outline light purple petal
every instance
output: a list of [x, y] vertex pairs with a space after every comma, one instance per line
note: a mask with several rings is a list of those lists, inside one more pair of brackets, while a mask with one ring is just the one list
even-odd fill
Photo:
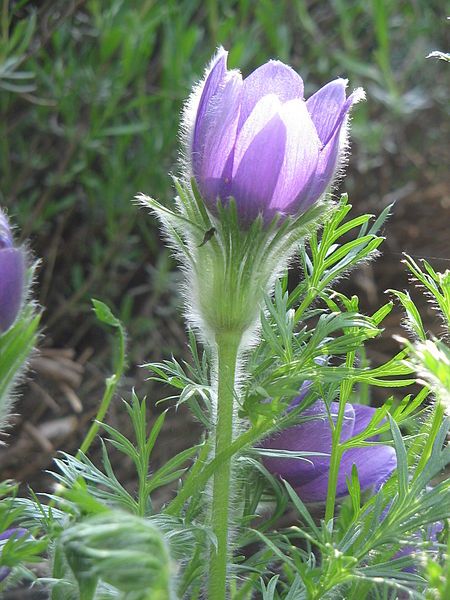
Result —
[[[424, 550], [419, 546], [424, 542], [432, 542], [432, 547], [426, 551], [428, 555], [436, 553], [438, 549], [437, 544], [437, 536], [443, 530], [444, 526], [442, 522], [436, 522], [428, 526], [425, 537], [422, 533], [416, 533], [411, 536], [412, 541], [417, 541], [417, 545], [412, 545], [404, 546], [395, 554], [394, 558], [401, 558], [405, 556], [412, 555], [419, 553], [424, 553]], [[405, 572], [413, 573], [417, 572], [417, 566], [415, 564], [401, 569]]]
[[224, 81], [227, 71], [226, 65], [228, 53], [221, 47], [211, 61], [210, 70], [204, 83], [196, 114], [192, 144], [193, 159], [194, 163], [200, 151], [200, 139], [205, 135], [205, 125], [204, 118], [208, 105], [212, 98], [217, 92], [219, 88]]
[[[346, 478], [351, 476], [353, 464], [357, 466], [361, 489], [366, 489], [373, 486], [378, 487], [387, 480], [395, 469], [397, 464], [395, 452], [393, 448], [384, 445], [361, 448], [351, 449], [345, 452], [341, 462], [338, 478], [337, 493], [337, 497], [345, 496], [348, 492]], [[329, 470], [304, 485], [297, 486], [296, 491], [302, 500], [307, 503], [314, 503], [325, 502], [327, 494]]]
[[3, 211], [0, 208], [0, 250], [4, 248], [11, 248], [13, 244], [9, 223], [7, 218]]
[[340, 116], [342, 108], [346, 100], [346, 95], [345, 91], [347, 84], [347, 80], [339, 78], [327, 84], [319, 90], [307, 100], [306, 105], [323, 146], [325, 146], [330, 139], [335, 129], [336, 122]]
[[366, 405], [354, 404], [353, 407], [355, 411], [355, 423], [353, 431], [352, 436], [356, 436], [366, 429], [377, 409]]
[[13, 323], [19, 311], [22, 302], [24, 282], [24, 275], [25, 267], [24, 254], [22, 250], [13, 248], [0, 249], [0, 333], [6, 331]]
[[275, 115], [254, 138], [241, 160], [238, 168], [233, 178], [231, 188], [231, 194], [236, 200], [239, 215], [245, 223], [250, 223], [261, 213], [267, 217], [267, 208], [278, 180], [283, 158], [286, 141], [286, 130], [279, 116]]
[[244, 79], [241, 113], [239, 124], [240, 129], [252, 112], [257, 103], [265, 96], [269, 94], [275, 94], [282, 103], [296, 98], [303, 99], [304, 88], [302, 79], [292, 68], [279, 61], [275, 61], [271, 60], [258, 68]]
[[242, 78], [238, 72], [229, 72], [224, 83], [209, 103], [208, 108], [203, 118], [202, 129], [202, 134], [199, 139], [197, 153], [195, 159], [193, 157], [194, 174], [204, 199], [214, 206], [220, 189], [222, 173], [228, 158], [234, 146], [238, 119], [242, 85]]
[[315, 176], [307, 190], [305, 190], [301, 198], [299, 198], [299, 204], [301, 208], [306, 209], [319, 199], [332, 182], [337, 168], [340, 148], [344, 146], [345, 142], [340, 140], [340, 130], [338, 130], [332, 139], [324, 149], [320, 153], [317, 165]]
[[[298, 418], [311, 417], [310, 419], [287, 429], [263, 441], [261, 447], [274, 450], [287, 450], [299, 452], [319, 452], [330, 454], [331, 450], [331, 429], [325, 403], [320, 400], [302, 413]], [[303, 460], [284, 458], [272, 458], [264, 457], [263, 462], [269, 471], [287, 480], [291, 485], [296, 486], [315, 480], [319, 476], [329, 470], [330, 457], [310, 456]], [[354, 424], [354, 411], [351, 404], [346, 404], [341, 439], [345, 440], [351, 437]], [[332, 402], [330, 408], [333, 421], [337, 420], [338, 402]]]
[[301, 208], [305, 209], [312, 205], [326, 190], [332, 183], [338, 164], [339, 158], [342, 151], [345, 148], [347, 140], [347, 116], [350, 109], [353, 105], [364, 97], [363, 91], [359, 88], [345, 101], [341, 108], [340, 113], [334, 125], [331, 137], [320, 153], [316, 170], [315, 177], [312, 179], [311, 184], [299, 201]]
[[8, 539], [13, 536], [16, 537], [22, 537], [27, 534], [28, 534], [28, 530], [24, 528], [18, 527], [14, 527], [6, 530], [0, 533], [0, 540], [4, 540]]
[[240, 165], [241, 160], [257, 134], [271, 121], [274, 116], [278, 114], [281, 108], [281, 102], [275, 94], [268, 94], [261, 99], [255, 106], [251, 114], [237, 135], [234, 151], [233, 176], [235, 175]]
[[279, 113], [285, 125], [287, 133], [286, 148], [279, 178], [269, 207], [279, 212], [292, 214], [297, 212], [295, 201], [310, 184], [315, 172], [319, 156], [320, 142], [305, 103], [300, 98], [283, 103]]
[[[235, 198], [240, 215], [246, 220], [254, 219], [260, 211], [265, 211], [271, 199], [278, 180], [280, 170], [284, 157], [286, 142], [286, 131], [283, 123], [278, 114], [280, 107], [280, 102], [276, 96], [271, 94], [259, 101], [239, 133], [235, 144], [232, 175], [228, 193]], [[226, 169], [222, 177], [229, 179]]]

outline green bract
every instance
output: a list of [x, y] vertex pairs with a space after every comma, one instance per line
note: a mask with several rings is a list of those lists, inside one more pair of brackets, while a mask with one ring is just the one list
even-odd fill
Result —
[[64, 531], [61, 537], [61, 547], [78, 583], [83, 598], [94, 597], [95, 591], [100, 581], [109, 584], [124, 592], [134, 592], [133, 598], [141, 600], [169, 600], [173, 597], [170, 590], [170, 582], [171, 570], [168, 549], [161, 533], [150, 521], [119, 511], [108, 511], [99, 515], [87, 518]]
[[231, 201], [226, 208], [219, 202], [217, 206], [217, 216], [213, 216], [206, 208], [193, 182], [189, 186], [175, 179], [178, 195], [174, 209], [166, 208], [155, 200], [143, 195], [138, 196], [139, 201], [153, 210], [159, 218], [171, 243], [187, 272], [185, 291], [189, 319], [205, 335], [205, 329], [211, 334], [229, 332], [240, 335], [253, 330], [256, 326], [266, 293], [272, 288], [277, 277], [286, 266], [298, 242], [314, 230], [327, 206], [323, 204], [317, 204], [299, 217], [275, 218], [267, 226], [259, 216], [246, 231], [240, 228], [235, 203]]

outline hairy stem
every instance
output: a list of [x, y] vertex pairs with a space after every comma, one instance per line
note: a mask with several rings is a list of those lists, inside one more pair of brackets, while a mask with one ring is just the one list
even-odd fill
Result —
[[[196, 493], [201, 492], [207, 482], [217, 469], [222, 460], [227, 459], [238, 453], [244, 448], [253, 444], [272, 428], [272, 423], [266, 423], [261, 426], [253, 427], [240, 435], [234, 440], [232, 444], [206, 464], [202, 470], [195, 469], [199, 462], [197, 461], [191, 470], [183, 486], [178, 494], [169, 504], [165, 510], [166, 514], [174, 516], [179, 514], [186, 502]], [[200, 467], [204, 463], [200, 459]]]
[[[231, 458], [224, 458], [214, 473], [213, 484], [212, 511], [211, 518], [213, 531], [217, 540], [217, 547], [212, 552], [210, 560], [209, 581], [209, 600], [225, 600], [227, 593], [227, 569], [229, 554], [228, 549], [229, 511], [231, 487]], [[219, 455], [233, 443], [233, 413], [235, 386], [236, 365], [241, 335], [230, 332], [216, 334], [217, 354], [217, 415], [215, 437], [215, 456]]]

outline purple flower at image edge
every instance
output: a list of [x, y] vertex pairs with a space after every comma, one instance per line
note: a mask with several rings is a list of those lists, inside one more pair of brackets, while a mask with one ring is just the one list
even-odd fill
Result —
[[[9, 539], [13, 536], [18, 537], [22, 537], [28, 533], [27, 529], [21, 528], [10, 528], [0, 533], [0, 542]], [[9, 567], [2, 566], [0, 569], [0, 582], [4, 580], [8, 576], [11, 571]]]
[[[286, 480], [305, 503], [322, 503], [326, 501], [330, 466], [331, 441], [331, 429], [326, 406], [322, 400], [318, 400], [313, 405], [302, 412], [300, 417], [308, 420], [277, 433], [263, 441], [260, 445], [261, 449], [303, 452], [320, 452], [329, 456], [307, 456], [303, 458], [282, 458], [263, 456], [263, 463], [270, 472]], [[344, 452], [340, 465], [337, 486], [337, 498], [348, 495], [347, 480], [351, 475], [353, 464], [357, 467], [361, 489], [378, 488], [388, 479], [397, 466], [395, 450], [387, 444], [350, 449]], [[376, 410], [371, 407], [355, 404], [346, 404], [341, 437], [342, 442], [364, 431]], [[291, 403], [289, 410], [301, 403], [308, 392], [308, 387]], [[339, 406], [338, 402], [332, 402], [330, 406], [331, 419], [336, 420]]]
[[[426, 529], [425, 535], [418, 532], [412, 535], [410, 542], [406, 545], [402, 546], [398, 552], [393, 557], [397, 559], [422, 553], [421, 542], [425, 541], [430, 545], [427, 548], [428, 552], [435, 554], [437, 550], [438, 535], [443, 531], [444, 527], [443, 522], [439, 521], [429, 525]], [[417, 567], [412, 565], [401, 569], [405, 572], [413, 573], [417, 572]], [[382, 513], [381, 518], [383, 521], [390, 509], [391, 504], [389, 504]]]
[[23, 299], [24, 291], [25, 259], [25, 255], [23, 249], [14, 247], [11, 232], [8, 221], [4, 213], [0, 210], [0, 334], [9, 329], [14, 322], [20, 310]]
[[202, 196], [210, 209], [214, 210], [218, 198], [226, 202], [231, 196], [235, 199], [240, 221], [247, 225], [261, 213], [267, 222], [277, 213], [285, 215], [297, 215], [306, 211], [331, 185], [346, 149], [348, 115], [352, 105], [365, 96], [361, 88], [346, 98], [347, 80], [339, 78], [327, 84], [305, 101], [303, 80], [292, 68], [278, 61], [268, 61], [244, 79], [238, 70], [227, 70], [227, 52], [221, 47], [213, 60], [205, 80], [187, 106], [185, 128], [187, 134], [191, 168]]
[[[426, 533], [426, 541], [431, 544], [431, 552], [436, 554], [437, 548], [438, 535], [442, 532], [444, 526], [442, 522], [436, 522], [428, 527]], [[415, 534], [411, 544], [400, 549], [395, 556], [395, 558], [399, 558], [411, 555], [415, 555], [419, 552], [420, 554], [420, 542], [424, 539], [418, 535], [420, 534]], [[417, 571], [417, 569], [414, 565], [403, 569], [403, 571], [413, 573]], [[414, 539], [418, 541], [417, 545], [414, 545]]]

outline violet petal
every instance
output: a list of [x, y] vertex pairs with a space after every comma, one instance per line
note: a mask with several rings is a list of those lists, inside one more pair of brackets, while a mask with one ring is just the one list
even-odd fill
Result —
[[24, 528], [18, 527], [14, 527], [6, 530], [0, 533], [0, 541], [5, 540], [10, 538], [14, 535], [16, 537], [21, 537], [28, 533], [28, 530]]
[[0, 250], [7, 248], [12, 248], [13, 242], [10, 227], [6, 216], [0, 208]]
[[202, 92], [197, 109], [192, 142], [193, 161], [195, 162], [200, 150], [200, 139], [205, 135], [205, 123], [204, 118], [208, 105], [212, 98], [217, 92], [220, 86], [223, 82], [227, 71], [226, 64], [228, 53], [223, 48], [219, 48], [218, 52], [212, 59], [209, 72], [204, 83]]
[[220, 187], [221, 176], [228, 158], [234, 146], [238, 119], [242, 84], [242, 79], [239, 73], [231, 72], [226, 75], [226, 80], [210, 102], [203, 119], [202, 126], [202, 132], [197, 145], [197, 154], [193, 162], [194, 172], [204, 199], [208, 201], [210, 205], [215, 206]]
[[345, 88], [346, 90], [347, 80], [339, 78], [325, 85], [306, 101], [306, 105], [323, 147], [327, 144], [334, 132], [336, 123], [340, 116], [341, 110], [346, 100]]
[[301, 77], [290, 67], [279, 61], [271, 60], [258, 68], [244, 79], [241, 113], [239, 124], [239, 130], [249, 116], [260, 99], [269, 94], [276, 94], [282, 103], [296, 98], [303, 99], [304, 86]]
[[347, 141], [347, 115], [353, 104], [359, 101], [363, 97], [362, 90], [356, 90], [344, 103], [341, 108], [339, 115], [335, 122], [331, 135], [327, 143], [323, 148], [320, 153], [314, 178], [313, 178], [305, 196], [300, 204], [301, 208], [304, 209], [314, 203], [326, 190], [332, 183], [338, 164], [339, 159], [341, 152], [345, 149]]
[[287, 133], [286, 148], [280, 174], [272, 200], [269, 205], [271, 209], [284, 213], [297, 213], [296, 200], [310, 184], [315, 172], [319, 157], [320, 142], [305, 103], [300, 98], [283, 103], [279, 113], [285, 125]]
[[[299, 417], [313, 417], [297, 425], [286, 429], [263, 441], [261, 447], [274, 450], [278, 449], [299, 452], [314, 452], [331, 453], [331, 430], [325, 403], [319, 399], [315, 404], [303, 411]], [[274, 458], [264, 457], [263, 462], [269, 471], [287, 480], [291, 485], [295, 486], [315, 480], [320, 475], [328, 472], [330, 460], [329, 456], [308, 456], [304, 460], [285, 458]], [[341, 440], [348, 439], [352, 435], [354, 424], [354, 412], [352, 404], [347, 404], [345, 410]], [[339, 404], [332, 401], [330, 409], [332, 419], [336, 421]]]
[[[389, 446], [381, 445], [361, 448], [350, 449], [345, 452], [340, 465], [337, 486], [337, 497], [345, 496], [348, 492], [346, 478], [351, 476], [353, 464], [357, 467], [361, 489], [366, 489], [373, 486], [378, 487], [386, 481], [395, 469], [397, 464], [395, 450]], [[299, 485], [296, 490], [301, 499], [307, 503], [314, 503], [325, 502], [327, 497], [329, 470], [309, 482]]]
[[355, 411], [355, 423], [353, 432], [351, 436], [355, 436], [359, 434], [364, 431], [372, 419], [376, 411], [376, 408], [364, 405], [358, 404], [354, 404], [353, 407]]
[[248, 223], [255, 219], [259, 213], [266, 215], [267, 199], [271, 198], [279, 177], [286, 140], [286, 130], [279, 116], [275, 115], [254, 138], [252, 142], [246, 151], [232, 180], [232, 196], [236, 198], [238, 212], [244, 222]]
[[23, 298], [25, 265], [24, 254], [21, 249], [11, 248], [5, 248], [0, 250], [0, 333], [6, 331], [13, 323], [20, 309]]

